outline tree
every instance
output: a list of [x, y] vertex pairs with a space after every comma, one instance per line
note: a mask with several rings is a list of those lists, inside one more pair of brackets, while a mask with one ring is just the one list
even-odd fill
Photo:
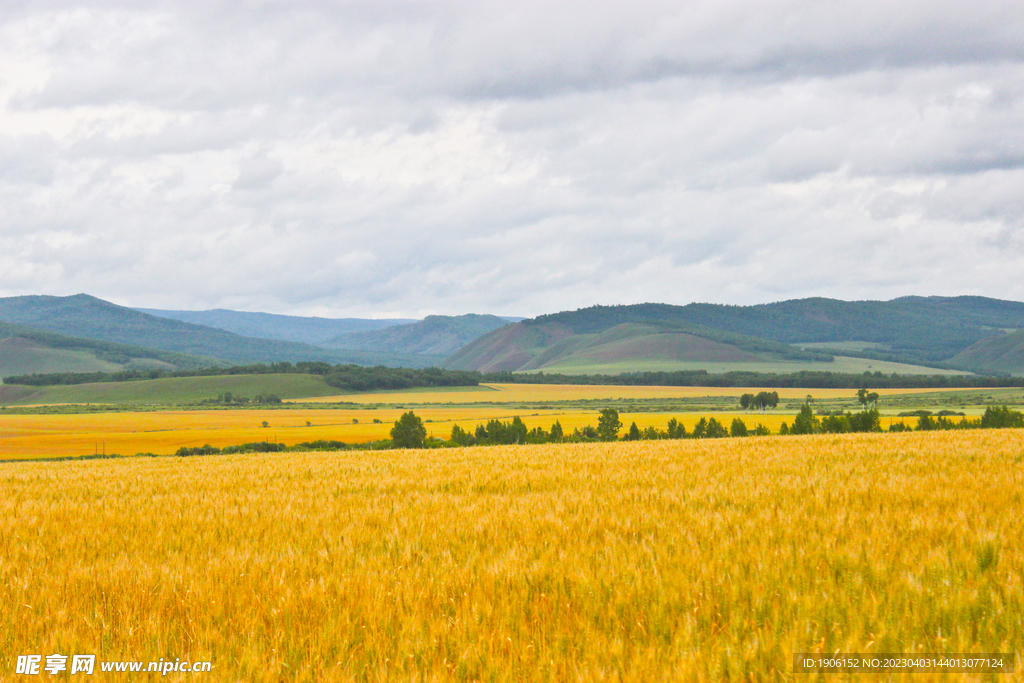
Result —
[[409, 411], [401, 416], [395, 423], [390, 433], [394, 445], [400, 448], [420, 448], [424, 446], [427, 433], [422, 421], [413, 411]]
[[792, 426], [789, 431], [790, 434], [812, 434], [819, 431], [819, 420], [814, 415], [810, 405], [804, 404], [801, 408], [800, 412], [796, 417]]
[[1024, 427], [1024, 416], [1021, 412], [1010, 409], [1006, 406], [998, 407], [988, 406], [980, 422], [981, 428], [1017, 428]]
[[641, 434], [637, 425], [634, 421], [630, 427], [625, 439], [629, 441], [637, 441], [641, 439]]
[[456, 424], [452, 428], [451, 436], [450, 440], [462, 446], [468, 446], [473, 445], [476, 441], [472, 434], [469, 433]]
[[563, 429], [558, 420], [552, 426], [550, 432], [550, 440], [553, 442], [560, 442], [564, 439], [564, 434]]
[[615, 441], [618, 437], [618, 433], [622, 426], [618, 413], [614, 408], [605, 408], [600, 411], [600, 415], [598, 421], [597, 432], [602, 441]]
[[866, 409], [868, 401], [868, 397], [869, 393], [867, 389], [862, 387], [857, 392], [857, 397], [862, 406]]
[[749, 393], [743, 393], [740, 398], [740, 404], [742, 408], [746, 411], [750, 408], [752, 404], [754, 399], [754, 395]]
[[738, 417], [732, 421], [730, 428], [730, 435], [734, 437], [743, 437], [748, 436], [748, 429], [742, 419]]
[[528, 430], [525, 424], [519, 416], [515, 416], [512, 421], [508, 429], [509, 435], [511, 442], [517, 444], [526, 443], [527, 440]]
[[723, 425], [715, 418], [713, 417], [708, 420], [705, 432], [706, 438], [721, 438], [729, 436], [729, 432], [724, 425]]
[[882, 431], [881, 426], [880, 415], [877, 408], [869, 410], [865, 410], [859, 413], [849, 415], [848, 419], [851, 431], [856, 432], [878, 432]]
[[667, 424], [667, 437], [671, 439], [680, 439], [686, 437], [686, 429], [684, 425], [678, 422], [675, 418], [671, 418]]

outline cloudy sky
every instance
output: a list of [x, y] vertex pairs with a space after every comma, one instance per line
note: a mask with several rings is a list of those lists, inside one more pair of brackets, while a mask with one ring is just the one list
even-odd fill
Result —
[[0, 295], [90, 293], [125, 305], [182, 309], [228, 308], [329, 316], [409, 316], [474, 312], [531, 315], [598, 304], [701, 301], [746, 304], [809, 296], [885, 299], [910, 294], [978, 294], [1024, 301], [1024, 4], [1017, 0], [698, 0], [581, 1], [469, 0], [62, 2], [4, 1], [0, 16]]

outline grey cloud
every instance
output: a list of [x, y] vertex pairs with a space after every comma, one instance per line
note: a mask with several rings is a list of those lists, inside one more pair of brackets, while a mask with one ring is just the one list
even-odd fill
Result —
[[721, 301], [747, 303], [814, 294], [850, 297], [974, 293], [1023, 298], [1019, 277], [1024, 209], [1024, 87], [1024, 7], [1020, 3], [888, 2], [487, 2], [167, 2], [21, 3], [6, 13], [0, 28], [40, 76], [0, 82], [0, 294], [90, 292], [135, 305], [176, 308], [230, 307], [332, 315], [411, 315], [476, 311], [526, 315], [598, 303]]

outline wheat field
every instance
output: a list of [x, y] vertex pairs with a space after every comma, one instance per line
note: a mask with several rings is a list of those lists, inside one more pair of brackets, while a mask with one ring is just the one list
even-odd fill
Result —
[[[170, 674], [166, 680], [269, 681], [608, 681], [820, 680], [791, 673], [793, 652], [1016, 652], [1024, 645], [1024, 499], [1024, 433], [1018, 429], [977, 431], [468, 448], [450, 450], [283, 454], [0, 464], [0, 643], [6, 658], [0, 679], [15, 680], [13, 658], [21, 653], [94, 653], [104, 659], [213, 661], [211, 674]], [[943, 676], [909, 675], [884, 680], [943, 680]]]
[[[390, 438], [390, 430], [404, 409], [398, 408], [371, 409], [205, 410], [201, 411], [165, 410], [158, 411], [61, 414], [0, 414], [0, 460], [77, 457], [99, 453], [129, 455], [148, 453], [171, 456], [181, 447], [194, 447], [209, 444], [220, 448], [245, 443], [269, 441], [292, 445], [320, 440], [334, 440], [349, 444], [361, 444]], [[509, 420], [518, 415], [529, 428], [540, 427], [546, 430], [557, 420], [568, 433], [578, 428], [596, 425], [599, 411], [574, 409], [527, 410], [504, 407], [460, 407], [417, 408], [416, 413], [426, 421], [429, 436], [448, 439], [455, 424], [469, 431], [491, 419]], [[664, 431], [669, 420], [675, 418], [690, 432], [700, 419], [713, 417], [728, 427], [737, 416], [751, 429], [760, 423], [777, 434], [783, 421], [792, 424], [794, 415], [780, 412], [757, 413], [753, 412], [636, 413], [620, 412], [625, 432], [634, 421], [641, 430], [651, 426]], [[916, 425], [916, 419], [883, 416], [883, 429], [895, 422]]]

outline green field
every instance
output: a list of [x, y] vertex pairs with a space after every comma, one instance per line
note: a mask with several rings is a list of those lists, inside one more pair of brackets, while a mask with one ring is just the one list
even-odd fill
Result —
[[7, 338], [0, 341], [0, 377], [36, 373], [65, 372], [116, 372], [122, 369], [124, 365], [97, 358], [91, 350], [51, 348], [22, 338]]
[[66, 386], [31, 387], [14, 385], [0, 385], [0, 403], [8, 405], [83, 403], [171, 404], [178, 403], [193, 403], [217, 397], [221, 393], [230, 392], [236, 396], [252, 398], [259, 394], [273, 394], [283, 399], [333, 395], [340, 391], [326, 384], [321, 376], [305, 374], [266, 374], [171, 378], [125, 382], [96, 383]]
[[[597, 364], [574, 364], [568, 363], [544, 366], [542, 371], [548, 374], [560, 373], [569, 374], [620, 374], [629, 372], [705, 370], [711, 373], [734, 372], [791, 373], [801, 371], [815, 371], [845, 373], [881, 372], [885, 374], [946, 375], [961, 375], [972, 374], [963, 371], [940, 369], [878, 360], [836, 356], [833, 362], [791, 361], [718, 362], [690, 362], [665, 359], [636, 359]], [[542, 370], [530, 370], [525, 373], [535, 373]]]

